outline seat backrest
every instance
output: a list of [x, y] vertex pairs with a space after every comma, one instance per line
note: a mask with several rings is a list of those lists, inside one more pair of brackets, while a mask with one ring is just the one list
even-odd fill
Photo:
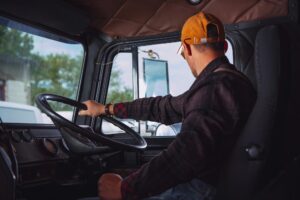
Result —
[[269, 144], [274, 127], [278, 104], [280, 72], [280, 39], [279, 28], [273, 25], [262, 28], [258, 31], [255, 39], [254, 52], [254, 58], [255, 76], [257, 92], [257, 101], [242, 132], [239, 137], [227, 162], [221, 170], [221, 173], [218, 190], [216, 199], [229, 200], [244, 200], [251, 199], [259, 190], [263, 170], [266, 165], [267, 158], [270, 151], [270, 144]]

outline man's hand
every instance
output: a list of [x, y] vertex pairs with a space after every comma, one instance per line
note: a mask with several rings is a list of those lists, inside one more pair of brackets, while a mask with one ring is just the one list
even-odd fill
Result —
[[105, 114], [105, 106], [103, 104], [95, 102], [96, 101], [89, 100], [81, 103], [85, 104], [87, 106], [87, 110], [80, 110], [78, 114], [81, 116], [89, 116], [94, 117], [98, 116], [102, 114]]
[[98, 196], [99, 196], [101, 200], [120, 200], [122, 199], [121, 190], [122, 177], [120, 175], [112, 173], [106, 173], [101, 176], [98, 182]]

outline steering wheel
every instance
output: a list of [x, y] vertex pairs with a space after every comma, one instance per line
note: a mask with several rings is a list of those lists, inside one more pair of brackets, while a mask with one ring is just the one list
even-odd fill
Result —
[[135, 143], [131, 142], [122, 142], [104, 135], [96, 133], [91, 129], [84, 128], [66, 119], [53, 110], [47, 101], [59, 102], [81, 109], [87, 109], [86, 105], [82, 103], [65, 97], [52, 94], [39, 94], [35, 100], [38, 106], [45, 114], [51, 118], [55, 125], [60, 131], [70, 151], [74, 153], [81, 154], [90, 154], [97, 153], [109, 150], [112, 148], [122, 150], [144, 150], [147, 146], [145, 139], [132, 129], [126, 125], [119, 121], [111, 117], [105, 116], [98, 116], [118, 127], [134, 139]]

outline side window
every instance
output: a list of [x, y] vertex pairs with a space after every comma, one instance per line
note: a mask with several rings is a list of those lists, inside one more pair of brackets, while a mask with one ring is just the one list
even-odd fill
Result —
[[[4, 123], [28, 123], [37, 124], [41, 123], [52, 124], [53, 122], [35, 106], [35, 98], [38, 93], [53, 93], [75, 99], [78, 92], [84, 52], [83, 47], [80, 43], [49, 33], [28, 26], [2, 17], [0, 17], [0, 111], [0, 116]], [[73, 108], [67, 105], [51, 102], [52, 108], [65, 117], [71, 120], [73, 115]]]
[[[132, 53], [118, 53], [114, 58], [110, 78], [107, 97], [106, 99], [106, 103], [117, 103], [121, 102], [132, 101], [134, 96], [133, 85], [133, 78], [132, 71], [133, 73], [132, 64]], [[117, 127], [112, 124], [107, 122], [108, 121], [103, 120], [102, 126], [102, 132], [105, 134], [111, 134], [122, 133], [123, 131]], [[129, 119], [119, 119], [119, 120], [135, 130], [138, 131], [138, 124], [135, 120]]]
[[[138, 74], [134, 76], [132, 66], [132, 53], [120, 53], [114, 58], [106, 103], [112, 102], [115, 103], [134, 100], [135, 95], [139, 98], [161, 96], [168, 95], [177, 96], [189, 89], [195, 79], [193, 76], [187, 63], [177, 52], [181, 42], [174, 42], [170, 43], [142, 46], [138, 46]], [[181, 127], [181, 123], [179, 123], [167, 126], [158, 122], [146, 121], [138, 121], [127, 119], [119, 119], [124, 123], [137, 131], [144, 136], [174, 136], [179, 133]], [[121, 133], [121, 130], [114, 126], [106, 122], [103, 122], [102, 127], [102, 131], [107, 134]], [[229, 48], [226, 54], [231, 63], [233, 60], [231, 44], [229, 42]], [[133, 82], [139, 82], [138, 88], [139, 94], [137, 95], [137, 91], [134, 91]], [[136, 77], [138, 81], [132, 78]]]
[[110, 80], [109, 84], [107, 97], [106, 102], [118, 103], [121, 102], [128, 101], [132, 101], [133, 99], [133, 89], [132, 68], [132, 54], [130, 53], [118, 53], [114, 58], [113, 63]]

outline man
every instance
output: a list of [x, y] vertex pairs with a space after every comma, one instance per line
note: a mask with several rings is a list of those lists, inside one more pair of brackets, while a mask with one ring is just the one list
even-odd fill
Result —
[[79, 113], [81, 115], [96, 116], [104, 114], [112, 114], [120, 118], [129, 118], [156, 121], [167, 124], [182, 122], [181, 131], [167, 149], [158, 155], [138, 170], [124, 179], [116, 174], [105, 174], [99, 179], [98, 186], [100, 199], [108, 200], [127, 199], [141, 199], [151, 197], [148, 199], [180, 199], [197, 200], [213, 198], [218, 177], [219, 168], [226, 159], [236, 139], [247, 119], [256, 99], [256, 93], [248, 79], [236, 70], [234, 66], [230, 64], [224, 54], [227, 49], [223, 25], [217, 18], [212, 15], [201, 12], [187, 19], [181, 32], [182, 54], [196, 79], [188, 91], [176, 97], [170, 96], [139, 99], [132, 102], [102, 105], [93, 101], [84, 102], [88, 109]]

